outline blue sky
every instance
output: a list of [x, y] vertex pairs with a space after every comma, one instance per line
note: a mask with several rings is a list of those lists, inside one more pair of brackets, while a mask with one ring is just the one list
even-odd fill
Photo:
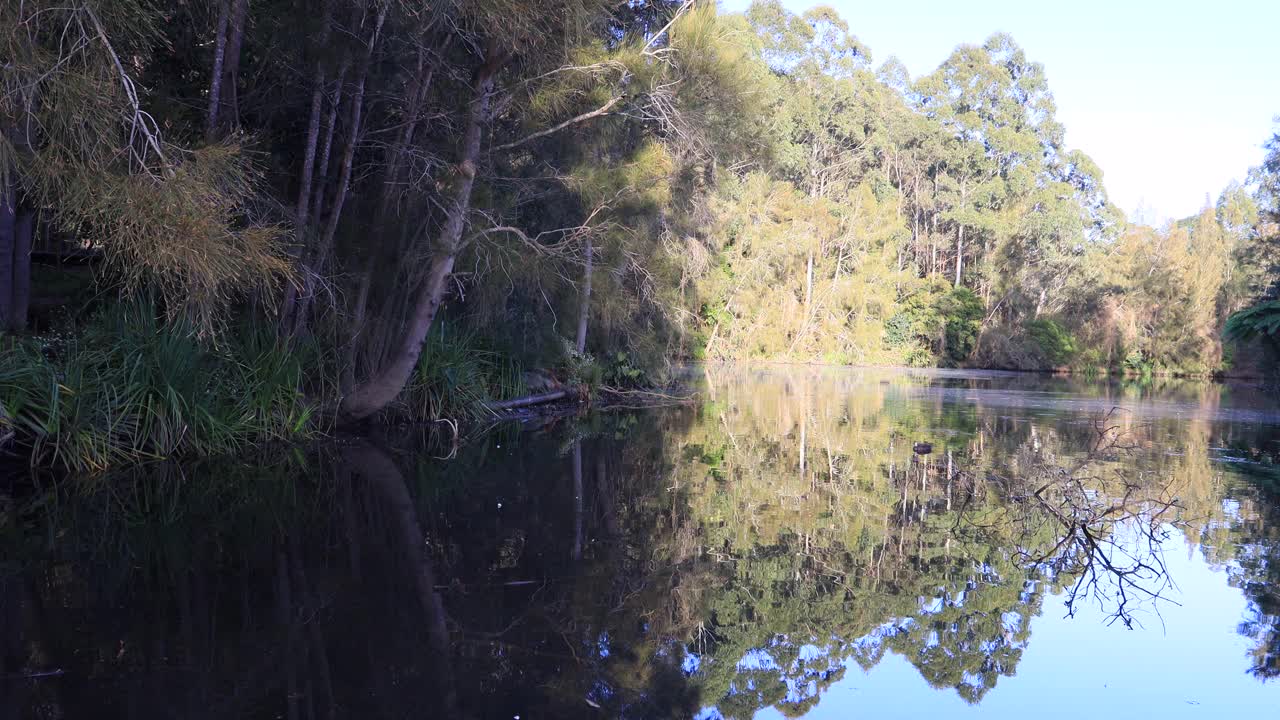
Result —
[[[979, 43], [996, 31], [1010, 32], [1032, 59], [1044, 64], [1071, 147], [1086, 151], [1102, 167], [1112, 200], [1132, 217], [1142, 207], [1142, 219], [1155, 223], [1195, 213], [1233, 179], [1243, 180], [1248, 168], [1262, 161], [1261, 145], [1273, 130], [1272, 118], [1280, 114], [1280, 0], [1164, 0], [1071, 0], [1051, 3], [1032, 0], [919, 0], [862, 2], [827, 0], [849, 23], [854, 34], [871, 49], [876, 64], [895, 54], [916, 77], [935, 69], [958, 43]], [[798, 12], [820, 3], [809, 0], [783, 0], [786, 6]], [[745, 9], [750, 0], [720, 0], [724, 10]]]

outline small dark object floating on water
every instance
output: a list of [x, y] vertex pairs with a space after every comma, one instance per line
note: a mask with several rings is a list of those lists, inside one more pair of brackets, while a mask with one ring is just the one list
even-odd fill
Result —
[[918, 442], [913, 445], [913, 450], [916, 454], [925, 455], [930, 454], [933, 448], [931, 443], [923, 442]]

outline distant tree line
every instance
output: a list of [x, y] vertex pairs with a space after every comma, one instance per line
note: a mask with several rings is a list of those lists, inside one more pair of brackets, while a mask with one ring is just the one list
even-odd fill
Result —
[[[418, 3], [402, 0], [29, 0], [0, 7], [0, 323], [17, 334], [80, 326], [106, 295], [148, 304], [164, 320], [217, 346], [234, 326], [269, 329], [286, 349], [309, 342], [324, 350], [309, 373], [342, 418], [363, 419], [399, 402], [423, 366], [422, 347], [446, 325], [462, 329], [502, 356], [587, 379], [656, 369], [671, 359], [778, 359], [1209, 374], [1238, 362], [1220, 336], [1229, 316], [1272, 298], [1280, 187], [1280, 139], [1245, 186], [1232, 186], [1198, 216], [1157, 229], [1130, 224], [1107, 198], [1100, 170], [1087, 154], [1066, 147], [1045, 71], [1006, 34], [958, 48], [936, 71], [915, 79], [892, 56], [879, 65], [833, 9], [788, 12], [778, 0], [759, 0], [742, 14], [719, 15], [713, 2], [669, 0], [477, 0]], [[69, 257], [100, 259], [91, 278], [60, 261]], [[1232, 335], [1243, 342], [1277, 327], [1254, 324]]]

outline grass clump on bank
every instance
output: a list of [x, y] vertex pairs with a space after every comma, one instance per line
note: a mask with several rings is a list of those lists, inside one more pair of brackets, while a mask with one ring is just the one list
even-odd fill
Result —
[[319, 365], [305, 349], [284, 349], [267, 330], [230, 332], [215, 343], [200, 339], [190, 324], [165, 322], [154, 307], [144, 304], [121, 304], [105, 308], [73, 335], [54, 335], [18, 340], [0, 350], [0, 397], [16, 442], [29, 453], [32, 464], [78, 472], [96, 472], [112, 466], [158, 458], [226, 454], [268, 441], [301, 438], [315, 431], [312, 408], [303, 395], [306, 368]]
[[477, 420], [493, 414], [486, 407], [487, 402], [519, 396], [526, 392], [522, 368], [514, 356], [491, 347], [477, 332], [459, 327], [451, 322], [438, 322], [428, 336], [416, 368], [400, 399], [400, 415], [414, 421], [430, 421], [442, 418], [461, 420]]
[[[300, 441], [323, 433], [333, 420], [337, 399], [341, 397], [332, 357], [322, 355], [323, 339], [297, 340], [286, 347], [269, 328], [232, 328], [215, 339], [202, 338], [192, 324], [165, 319], [155, 307], [141, 303], [120, 303], [105, 308], [74, 328], [26, 338], [10, 336], [0, 341], [0, 440], [7, 438], [32, 465], [81, 475], [151, 460], [224, 455], [273, 441]], [[382, 418], [390, 422], [422, 422], [445, 418], [473, 422], [493, 415], [486, 403], [526, 393], [521, 363], [473, 331], [442, 321], [429, 336], [410, 384]]]

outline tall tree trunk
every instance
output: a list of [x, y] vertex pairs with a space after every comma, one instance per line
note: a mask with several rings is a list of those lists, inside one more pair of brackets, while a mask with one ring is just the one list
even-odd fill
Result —
[[241, 51], [248, 6], [248, 0], [229, 0], [232, 4], [227, 35], [224, 65], [225, 75], [221, 88], [224, 99], [220, 113], [225, 121], [224, 125], [231, 131], [239, 127], [238, 82]]
[[805, 306], [807, 317], [812, 301], [813, 273], [814, 263], [813, 252], [811, 249], [808, 254], [807, 262], [806, 281]]
[[580, 561], [582, 557], [583, 545], [583, 522], [584, 500], [582, 453], [582, 447], [581, 440], [575, 440], [573, 444], [572, 463], [574, 502], [574, 537], [571, 555], [572, 561]]
[[351, 100], [351, 113], [346, 143], [341, 161], [337, 187], [328, 219], [308, 273], [304, 280], [308, 291], [300, 299], [294, 320], [293, 334], [298, 334], [305, 325], [310, 305], [314, 298], [314, 276], [322, 271], [332, 251], [338, 227], [349, 190], [354, 161], [355, 152], [362, 135], [363, 102], [369, 67], [386, 15], [386, 6], [382, 6], [379, 11], [358, 70], [356, 83]]
[[[418, 49], [417, 66], [409, 84], [405, 109], [405, 121], [387, 154], [384, 182], [380, 200], [380, 214], [382, 221], [386, 222], [394, 203], [402, 175], [406, 166], [406, 152], [413, 140], [421, 114], [421, 106], [432, 84], [436, 66], [429, 56], [424, 40], [423, 45]], [[452, 35], [445, 42], [445, 48], [452, 41]]]
[[222, 88], [231, 0], [220, 0], [215, 41], [215, 46], [206, 123], [206, 136], [211, 139], [214, 137], [219, 114]]
[[[309, 222], [296, 230], [300, 239], [297, 258], [305, 265], [314, 251], [309, 245], [314, 225], [323, 212], [323, 193], [327, 180], [333, 141], [335, 136], [339, 109], [342, 103], [343, 89], [350, 59], [345, 57], [336, 78], [334, 96], [326, 119], [325, 136], [319, 155], [317, 172], [313, 176], [313, 189], [310, 203]], [[294, 315], [300, 290], [296, 284], [290, 283], [286, 286], [279, 319], [279, 330], [284, 336], [292, 332]]]
[[332, 9], [332, 0], [325, 0], [319, 35], [316, 40], [315, 47], [317, 56], [312, 84], [312, 94], [309, 113], [308, 131], [301, 172], [299, 189], [296, 205], [295, 230], [301, 233], [307, 224], [311, 198], [311, 188], [318, 145], [324, 94], [325, 72], [323, 57], [330, 32]]
[[0, 185], [0, 330], [7, 330], [10, 324], [13, 310], [15, 256], [16, 246], [16, 194], [11, 184]]
[[324, 191], [327, 184], [330, 164], [340, 108], [342, 108], [346, 77], [350, 67], [350, 57], [345, 57], [341, 64], [334, 83], [334, 92], [325, 124], [325, 137], [319, 154], [318, 167], [313, 182], [314, 189], [311, 204], [311, 215], [313, 223], [322, 215]]
[[35, 209], [24, 204], [18, 204], [14, 223], [13, 284], [9, 329], [15, 332], [23, 332], [27, 326], [31, 285], [31, 257], [35, 227], [36, 213]]
[[399, 347], [390, 360], [380, 371], [343, 398], [340, 409], [343, 416], [351, 420], [358, 420], [376, 413], [394, 400], [403, 389], [415, 368], [425, 340], [444, 297], [470, 210], [471, 196], [480, 155], [482, 131], [488, 119], [494, 77], [506, 59], [491, 53], [489, 60], [477, 71], [474, 83], [474, 97], [470, 104], [449, 211], [439, 234], [427, 278], [416, 299], [414, 309]]
[[937, 215], [935, 211], [931, 217], [932, 227], [930, 233], [931, 259], [930, 262], [930, 277], [935, 279], [938, 272], [938, 249], [937, 226]]
[[913, 207], [912, 232], [912, 256], [917, 268], [917, 272], [919, 272], [921, 249], [919, 239], [919, 220], [920, 212], [918, 207]]
[[964, 238], [964, 224], [958, 227], [956, 247], [955, 272], [954, 286], [958, 289], [961, 285], [963, 266]]
[[592, 240], [588, 238], [585, 244], [585, 260], [583, 276], [583, 287], [580, 299], [580, 306], [575, 347], [578, 354], [581, 355], [585, 353], [585, 349], [587, 337], [592, 286], [593, 262], [593, 249]]

